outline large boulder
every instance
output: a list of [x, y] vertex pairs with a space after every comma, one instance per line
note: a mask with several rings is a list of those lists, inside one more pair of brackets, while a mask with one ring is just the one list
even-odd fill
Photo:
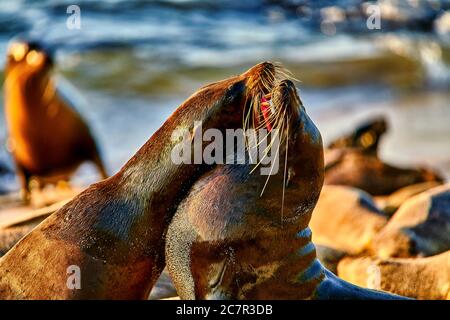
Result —
[[354, 188], [339, 186], [324, 186], [313, 214], [309, 225], [312, 231], [312, 239], [315, 244], [322, 245], [352, 254], [359, 254], [368, 248], [374, 236], [384, 227], [388, 220], [387, 216], [377, 208], [373, 201], [372, 197], [365, 192]]
[[382, 290], [409, 297], [419, 299], [450, 299], [450, 251], [446, 252], [432, 257], [422, 258], [394, 258], [384, 259], [372, 257], [361, 257], [357, 258], [347, 257], [341, 260], [338, 265], [338, 276], [347, 281], [360, 286], [372, 289]]
[[411, 198], [404, 203], [391, 218], [389, 222], [372, 241], [371, 250], [375, 255], [382, 258], [393, 257], [429, 256], [434, 255], [450, 250], [450, 184], [446, 184], [429, 190]]

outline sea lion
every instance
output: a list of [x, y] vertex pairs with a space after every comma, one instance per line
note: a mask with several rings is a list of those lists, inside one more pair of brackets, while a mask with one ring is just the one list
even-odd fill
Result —
[[365, 192], [357, 189], [344, 186], [324, 186], [314, 211], [309, 225], [312, 231], [313, 235], [312, 239], [314, 243], [328, 246], [353, 255], [359, 254], [368, 249], [371, 242], [375, 235], [388, 223], [388, 218], [382, 211], [378, 209], [373, 201], [372, 197]]
[[328, 147], [330, 149], [354, 148], [359, 149], [367, 153], [375, 155], [378, 153], [379, 145], [381, 138], [386, 132], [388, 128], [386, 120], [384, 117], [380, 116], [369, 120], [358, 126], [351, 134], [345, 135], [331, 142]]
[[378, 207], [386, 213], [387, 215], [392, 216], [405, 201], [412, 197], [442, 184], [441, 182], [435, 181], [428, 181], [430, 182], [425, 182], [411, 185], [404, 187], [387, 196], [380, 196], [375, 198], [375, 201]]
[[[176, 164], [172, 159], [172, 152], [179, 142], [173, 140], [172, 134], [183, 128], [196, 135], [200, 127], [194, 127], [194, 121], [201, 121], [203, 130], [214, 128], [221, 130], [242, 128], [244, 110], [250, 109], [253, 101], [270, 90], [282, 70], [272, 63], [266, 62], [257, 65], [240, 75], [208, 85], [200, 89], [184, 102], [121, 169], [117, 174], [88, 188], [55, 213], [45, 220], [0, 259], [0, 299], [146, 299], [153, 285], [164, 268], [164, 251], [166, 230], [178, 205], [198, 178], [213, 167], [203, 162], [196, 164]], [[80, 275], [80, 289], [69, 289], [67, 285], [68, 268], [79, 267]], [[204, 141], [200, 146], [205, 147]]]
[[353, 148], [346, 148], [342, 149], [328, 149], [325, 153], [325, 184], [330, 185], [342, 185], [351, 186], [365, 191], [373, 196], [388, 195], [403, 187], [414, 184], [423, 182], [434, 181], [443, 182], [444, 180], [439, 174], [427, 168], [399, 168], [385, 163], [375, 155], [366, 153], [361, 150]]
[[52, 77], [53, 61], [49, 53], [37, 42], [13, 42], [10, 46], [8, 52], [5, 73], [5, 112], [9, 135], [9, 144], [16, 166], [17, 173], [21, 181], [23, 200], [28, 201], [30, 197], [30, 179], [35, 177], [41, 186], [60, 180], [67, 180], [80, 164], [85, 161], [92, 161], [98, 169], [102, 178], [106, 178], [107, 174], [99, 153], [96, 143], [86, 123], [73, 107], [70, 102], [62, 97], [56, 88], [55, 82]]
[[284, 137], [277, 152], [281, 163], [285, 163], [284, 170], [280, 170], [269, 178], [253, 170], [253, 165], [220, 165], [200, 178], [180, 205], [169, 227], [166, 239], [166, 260], [168, 269], [178, 293], [182, 299], [343, 299], [358, 299], [370, 298], [387, 299], [393, 296], [356, 287], [339, 279], [323, 267], [317, 259], [308, 223], [323, 184], [323, 147], [320, 133], [307, 114], [292, 82], [284, 79], [274, 88], [271, 95], [273, 114], [268, 117], [263, 117], [265, 101], [256, 110], [254, 118], [259, 119], [264, 118], [266, 128], [280, 128], [279, 136]]
[[429, 190], [411, 198], [402, 204], [386, 225], [374, 238], [371, 244], [371, 250], [373, 254], [381, 258], [396, 257], [432, 256], [450, 250], [450, 183]]
[[450, 251], [435, 256], [424, 258], [392, 258], [384, 259], [373, 257], [365, 257], [355, 258], [347, 257], [340, 261], [338, 265], [338, 276], [352, 283], [357, 285], [374, 289], [383, 290], [397, 294], [417, 299], [450, 299]]

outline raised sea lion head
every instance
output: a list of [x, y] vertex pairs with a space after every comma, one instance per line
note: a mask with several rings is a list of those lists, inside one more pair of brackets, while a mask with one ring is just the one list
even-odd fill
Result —
[[345, 148], [355, 148], [365, 153], [370, 154], [376, 155], [378, 151], [381, 139], [388, 129], [388, 124], [384, 116], [378, 116], [360, 125], [349, 135], [345, 135], [330, 143], [329, 146], [330, 149]]
[[[321, 269], [314, 264], [315, 254], [308, 225], [312, 211], [317, 201], [323, 182], [323, 149], [320, 133], [308, 116], [292, 80], [275, 80], [270, 91], [259, 96], [260, 100], [252, 100], [253, 108], [248, 117], [253, 119], [248, 127], [265, 128], [270, 132], [267, 139], [272, 139], [272, 134], [280, 136], [280, 143], [276, 151], [279, 155], [279, 168], [270, 175], [259, 174], [253, 163], [226, 165], [220, 165], [200, 178], [193, 186], [190, 193], [179, 206], [167, 235], [166, 262], [181, 298], [204, 298], [208, 299], [231, 298], [252, 299], [280, 297], [308, 297], [321, 278]], [[299, 280], [307, 282], [305, 286], [296, 280], [310, 265], [312, 270]]]
[[8, 74], [11, 72], [17, 72], [22, 76], [29, 76], [45, 74], [50, 71], [53, 65], [53, 60], [48, 49], [44, 48], [43, 44], [36, 41], [28, 41], [18, 40], [12, 42], [9, 46], [7, 53], [7, 57], [6, 70]]
[[[323, 183], [323, 147], [320, 132], [309, 117], [293, 82], [288, 79], [277, 82], [270, 95], [271, 101], [269, 117], [263, 115], [259, 117], [268, 129], [278, 129], [280, 137], [280, 172], [276, 175], [282, 179], [277, 191], [275, 182], [273, 191], [269, 192], [269, 185], [267, 191], [280, 198], [279, 190], [283, 190], [282, 209], [284, 222], [292, 222], [298, 219], [300, 215], [307, 214], [302, 225], [307, 225], [311, 213], [319, 196]], [[308, 188], [308, 193], [301, 189]]]

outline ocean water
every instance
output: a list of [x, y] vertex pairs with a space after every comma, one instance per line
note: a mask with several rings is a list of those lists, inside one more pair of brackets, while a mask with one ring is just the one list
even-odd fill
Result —
[[[88, 121], [96, 135], [111, 173], [116, 172], [169, 116], [178, 105], [200, 86], [241, 72], [256, 63], [266, 60], [279, 61], [286, 65], [301, 82], [297, 84], [302, 99], [322, 133], [326, 142], [344, 132], [349, 131], [359, 122], [375, 113], [387, 115], [393, 128], [382, 144], [382, 154], [387, 161], [402, 165], [426, 164], [438, 168], [450, 176], [450, 21], [450, 1], [426, 0], [390, 0], [380, 1], [340, 0], [336, 1], [276, 0], [175, 0], [141, 1], [135, 0], [77, 1], [81, 14], [81, 29], [67, 29], [67, 8], [74, 1], [56, 0], [1, 0], [0, 5], [0, 80], [4, 76], [3, 69], [8, 42], [19, 36], [39, 39], [56, 57], [56, 75], [71, 85], [84, 102], [77, 107]], [[381, 29], [367, 28], [368, 8], [371, 4], [377, 4], [381, 14]], [[95, 181], [95, 172], [88, 166], [83, 166], [76, 178], [82, 184]], [[0, 184], [9, 191], [18, 188], [14, 175], [0, 174]], [[10, 158], [3, 146], [0, 150], [0, 161], [12, 169]], [[5, 145], [6, 128], [0, 111], [0, 144]]]

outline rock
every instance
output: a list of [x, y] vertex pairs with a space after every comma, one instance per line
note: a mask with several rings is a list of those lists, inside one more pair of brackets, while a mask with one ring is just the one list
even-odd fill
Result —
[[450, 250], [450, 184], [446, 184], [429, 190], [411, 198], [403, 203], [387, 224], [374, 239], [371, 247], [371, 251], [380, 258], [395, 257], [430, 256]]
[[353, 254], [358, 254], [366, 250], [374, 236], [384, 227], [388, 220], [387, 216], [376, 207], [370, 195], [360, 190], [354, 188], [339, 186], [324, 186], [321, 193], [319, 200], [313, 212], [311, 220], [309, 225], [312, 231], [312, 239], [315, 244], [322, 245]]
[[338, 276], [345, 280], [357, 285], [373, 289], [382, 290], [409, 297], [419, 299], [450, 299], [450, 251], [431, 257], [413, 259], [415, 258], [394, 258], [384, 259], [369, 257], [365, 257], [355, 258], [347, 257], [341, 260], [338, 265]]

